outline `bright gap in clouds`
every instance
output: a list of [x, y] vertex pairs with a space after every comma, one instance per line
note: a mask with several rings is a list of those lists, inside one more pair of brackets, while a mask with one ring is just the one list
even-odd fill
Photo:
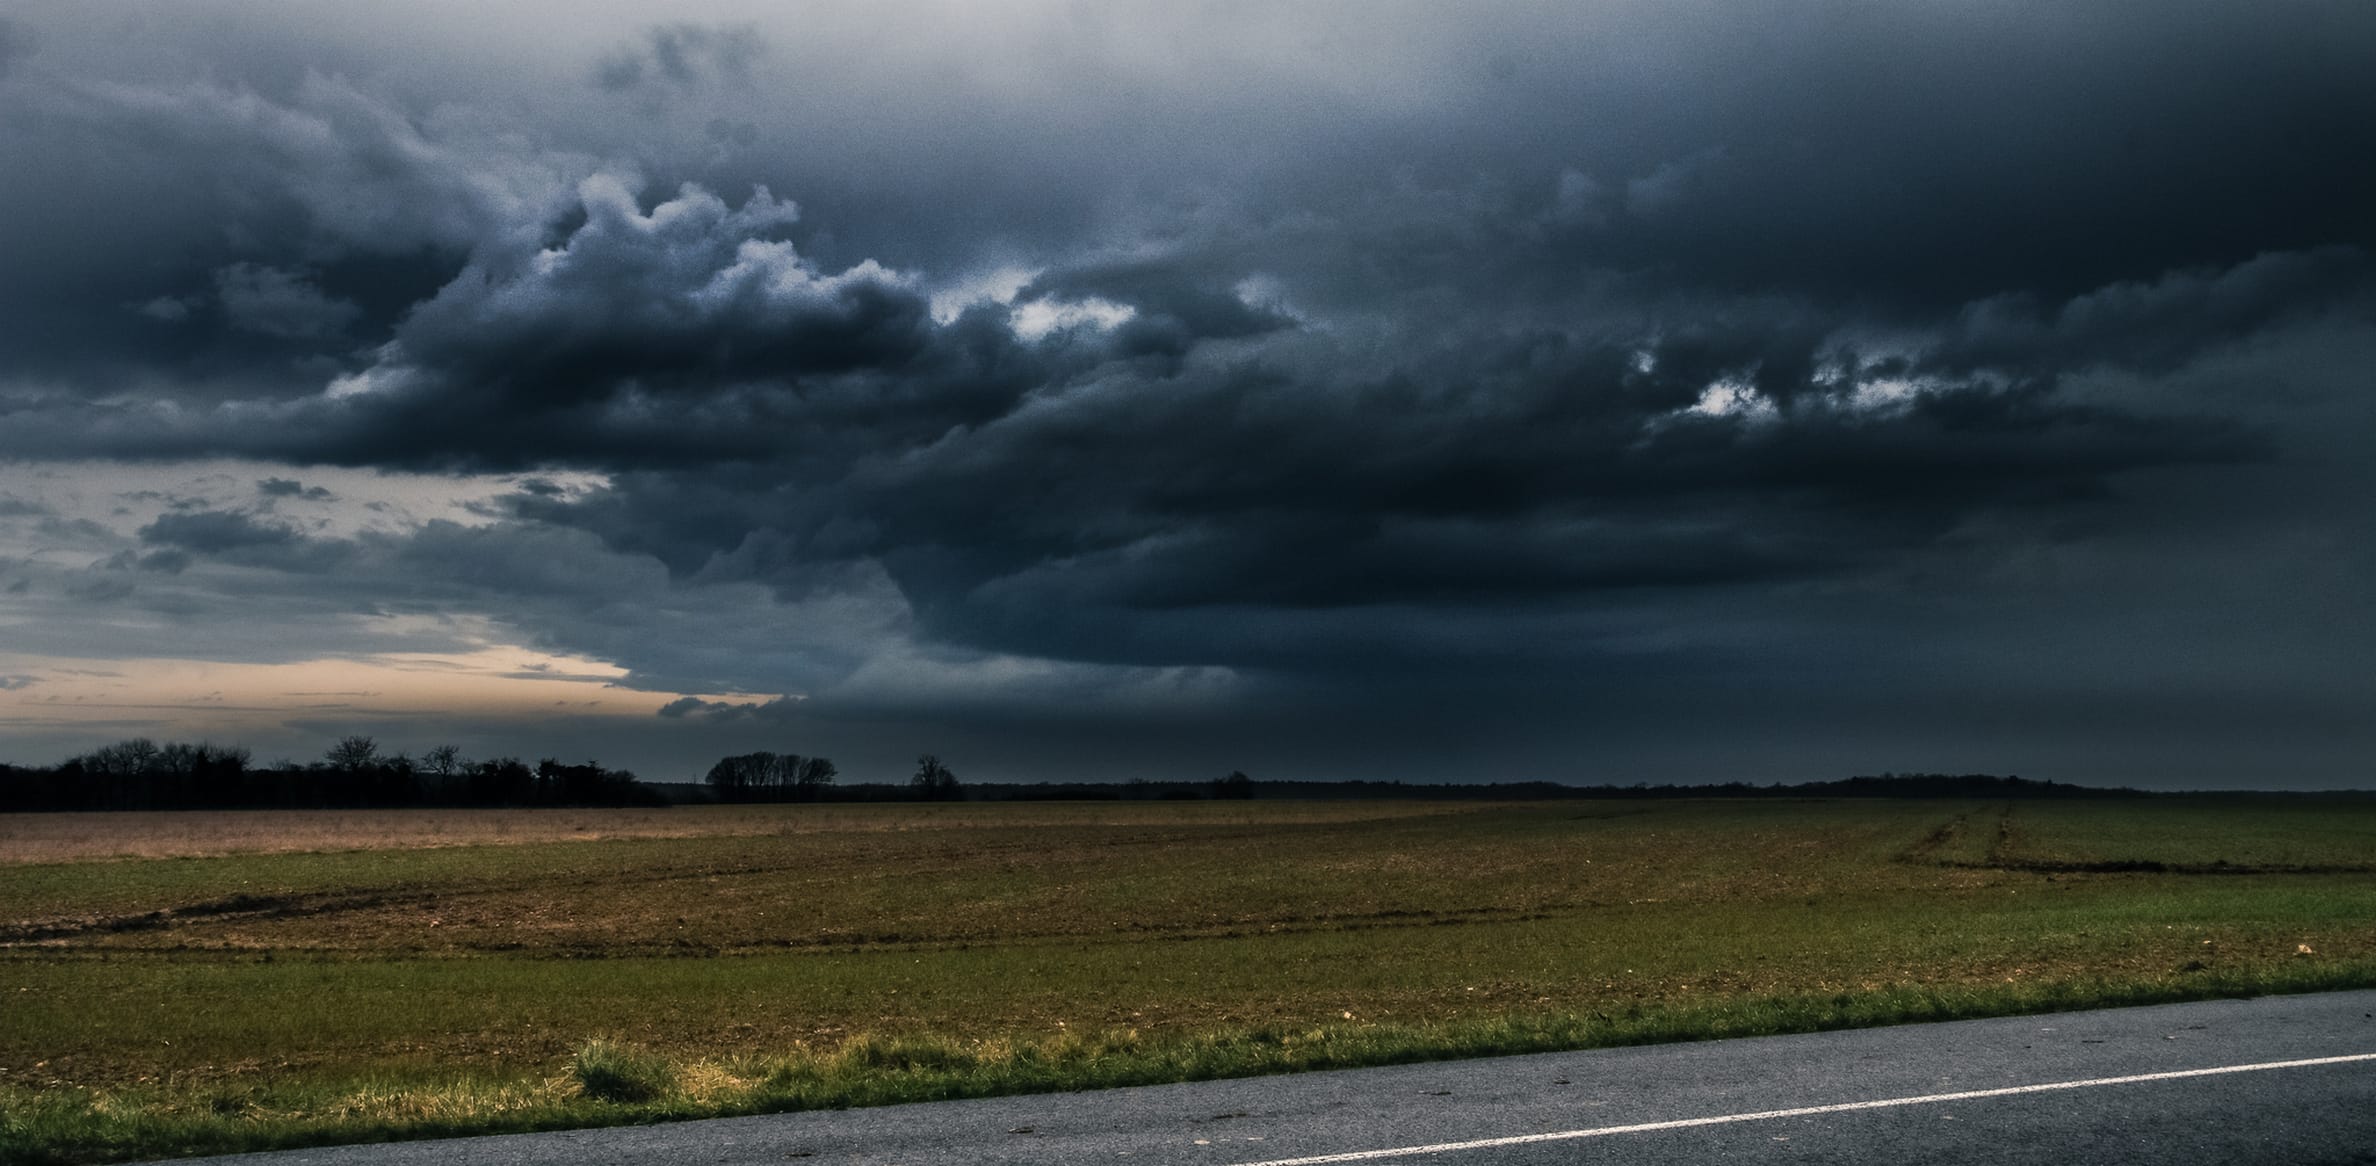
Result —
[[365, 531], [403, 531], [436, 519], [477, 527], [501, 520], [505, 499], [525, 494], [564, 498], [581, 496], [607, 482], [606, 475], [580, 471], [491, 474], [427, 474], [336, 466], [300, 467], [237, 459], [170, 462], [43, 464], [0, 460], [0, 557], [37, 553], [54, 542], [58, 524], [35, 521], [52, 518], [88, 533], [136, 538], [138, 529], [167, 513], [227, 509], [284, 522], [315, 536], [346, 537]]
[[[293, 724], [308, 721], [441, 723], [554, 717], [647, 718], [674, 698], [726, 694], [643, 691], [621, 686], [628, 669], [584, 654], [533, 648], [497, 621], [464, 613], [406, 614], [359, 593], [346, 609], [293, 608], [242, 633], [240, 658], [228, 658], [218, 643], [225, 629], [191, 629], [175, 618], [267, 584], [276, 568], [182, 553], [152, 537], [162, 522], [235, 516], [232, 533], [283, 532], [292, 544], [376, 534], [402, 537], [432, 522], [474, 527], [501, 521], [515, 498], [577, 497], [603, 482], [592, 474], [432, 475], [212, 460], [190, 463], [48, 467], [0, 464], [0, 632], [15, 650], [0, 645], [0, 729], [21, 740], [89, 743], [117, 734], [238, 742], [284, 740]], [[80, 627], [74, 636], [39, 635], [44, 627]], [[104, 617], [87, 609], [94, 595], [108, 600]]]
[[1085, 325], [1105, 330], [1116, 328], [1135, 317], [1136, 308], [1093, 297], [1084, 300], [1069, 302], [1050, 299], [1033, 300], [1014, 308], [1010, 316], [1010, 325], [1016, 334], [1025, 340], [1036, 341], [1056, 331]]
[[100, 661], [55, 657], [10, 656], [7, 668], [24, 683], [0, 694], [0, 724], [15, 728], [99, 727], [137, 721], [142, 733], [237, 741], [247, 732], [272, 730], [292, 718], [336, 716], [351, 719], [476, 719], [553, 715], [644, 717], [685, 694], [644, 692], [618, 687], [627, 670], [605, 662], [508, 644], [494, 644], [460, 653], [392, 653], [274, 663], [244, 663], [156, 657], [127, 657]]

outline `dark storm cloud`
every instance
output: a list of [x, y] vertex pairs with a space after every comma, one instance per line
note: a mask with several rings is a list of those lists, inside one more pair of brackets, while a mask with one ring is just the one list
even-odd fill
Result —
[[293, 421], [322, 427], [321, 453], [338, 460], [525, 467], [557, 461], [606, 467], [798, 456], [845, 460], [882, 442], [907, 443], [996, 415], [1050, 374], [1041, 352], [1027, 351], [985, 315], [935, 326], [925, 294], [902, 275], [866, 262], [836, 274], [820, 271], [777, 233], [795, 221], [794, 209], [759, 190], [738, 208], [690, 186], [645, 212], [624, 185], [594, 178], [583, 193], [584, 222], [560, 245], [502, 269], [476, 264], [408, 316], [375, 360], [330, 401], [309, 403]]
[[89, 519], [81, 518], [70, 519], [55, 515], [42, 517], [34, 528], [41, 539], [71, 546], [102, 545], [110, 539], [111, 533], [108, 528]]
[[698, 715], [706, 719], [733, 712], [739, 707], [726, 702], [713, 702], [694, 697], [685, 697], [668, 703], [657, 710], [657, 715], [663, 718], [677, 719]]
[[130, 598], [136, 591], [136, 585], [122, 573], [128, 569], [128, 565], [110, 564], [112, 570], [99, 568], [87, 570], [69, 578], [65, 584], [66, 593], [76, 600], [94, 604], [114, 604]]
[[[349, 462], [515, 468], [559, 462], [607, 468], [801, 457], [847, 464], [861, 456], [910, 447], [1003, 415], [1025, 396], [1105, 362], [1180, 355], [1208, 334], [1226, 338], [1282, 327], [1286, 321], [1180, 277], [1094, 272], [1076, 277], [1095, 286], [1130, 285], [1148, 306], [1110, 334], [1073, 327], [1028, 343], [1008, 327], [1004, 311], [985, 307], [936, 323], [926, 291], [910, 277], [866, 262], [837, 273], [820, 270], [781, 235], [797, 221], [796, 209], [759, 189], [738, 207], [690, 185], [645, 210], [626, 182], [598, 175], [580, 189], [581, 222], [548, 250], [486, 249], [436, 295], [414, 306], [368, 363], [313, 398], [192, 413], [118, 401], [81, 403], [46, 395], [0, 405], [18, 415], [8, 448], [28, 451], [69, 440], [92, 452], [158, 457], [227, 453]], [[353, 313], [290, 280], [258, 277], [261, 322], [285, 334], [341, 326]]]
[[685, 697], [662, 706], [658, 711], [659, 717], [671, 719], [693, 719], [713, 723], [742, 720], [779, 721], [790, 719], [799, 702], [786, 698], [757, 702], [738, 702], [705, 700], [694, 697]]
[[662, 579], [656, 564], [604, 555], [597, 541], [583, 532], [564, 528], [467, 527], [438, 520], [398, 540], [371, 539], [395, 559], [394, 572], [406, 576], [447, 581], [490, 591], [591, 603], [658, 593]]
[[[763, 190], [736, 206], [691, 186], [646, 208], [624, 182], [596, 177], [582, 186], [582, 220], [554, 245], [529, 254], [491, 249], [403, 321], [366, 367], [259, 428], [245, 409], [207, 417], [118, 415], [170, 452], [245, 452], [349, 462], [507, 468], [556, 463], [632, 472], [592, 499], [520, 499], [520, 514], [654, 556], [683, 577], [755, 579], [799, 595], [822, 570], [869, 559], [886, 565], [933, 636], [983, 649], [1143, 663], [1291, 663], [1274, 633], [1238, 636], [1209, 617], [1139, 621], [1145, 613], [1552, 601], [1601, 591], [1736, 585], [1866, 571], [1990, 513], [2025, 521], [2114, 498], [2113, 476], [2132, 470], [2265, 457], [2266, 442], [2240, 421], [2120, 409], [2068, 399], [2054, 372], [2081, 348], [2093, 364], [2135, 355], [2143, 335], [2196, 345], [2353, 285], [2354, 254], [2267, 257], [2232, 272], [2091, 292], [2024, 333], [1972, 323], [2017, 316], [1993, 301], [1959, 317], [1967, 334], [1996, 338], [1993, 360], [1948, 348], [1869, 360], [1839, 336], [1855, 319], [1808, 309], [1722, 308], [1656, 331], [1596, 339], [1593, 326], [1513, 328], [1460, 311], [1441, 313], [1423, 344], [1358, 353], [1184, 262], [1147, 259], [1059, 268], [1021, 286], [1015, 303], [1108, 304], [1128, 317], [1027, 340], [1010, 326], [1023, 310], [980, 306], [940, 323], [914, 278], [870, 264], [823, 272], [784, 237], [799, 217]], [[205, 552], [264, 543], [278, 529], [235, 514], [163, 518], [145, 537]], [[603, 586], [600, 574], [539, 572], [521, 592]], [[534, 537], [470, 533], [489, 547]]]
[[1273, 306], [1251, 301], [1235, 293], [1227, 282], [1175, 260], [1139, 260], [1128, 262], [1090, 264], [1044, 274], [1019, 292], [1019, 296], [1053, 296], [1064, 302], [1099, 301], [1132, 308], [1133, 316], [1115, 328], [1113, 347], [1118, 357], [1180, 357], [1202, 341], [1244, 338], [1293, 327], [1296, 322]]
[[[0, 179], [0, 310], [25, 323], [0, 344], [0, 457], [247, 457], [288, 464], [547, 473], [477, 516], [334, 539], [216, 501], [141, 526], [142, 554], [181, 556], [185, 583], [216, 565], [284, 571], [343, 603], [385, 588], [495, 611], [538, 644], [626, 663], [636, 684], [761, 696], [669, 704], [672, 722], [812, 727], [862, 713], [987, 732], [1019, 707], [936, 681], [957, 674], [1138, 724], [1206, 698], [1194, 676], [1125, 715], [1114, 669], [1229, 669], [1285, 711], [1260, 731], [1287, 741], [1301, 712], [1510, 727], [1511, 687], [1540, 686], [1526, 716], [1555, 721], [1563, 699], [1653, 714], [1711, 684], [1760, 732], [1881, 690], [1913, 630], [2032, 601], [2038, 627], [2098, 629], [2108, 595], [2173, 613], [2228, 611], [2172, 532], [2216, 528], [2271, 605], [2332, 623], [2347, 607], [2283, 563], [2365, 518], [2366, 471], [2328, 445], [2370, 424], [2367, 386], [2351, 377], [2376, 305], [2376, 16], [2348, 6], [2195, 3], [1770, 8], [1693, 3], [1452, 9], [1294, 6], [1217, 23], [1205, 8], [889, 16], [824, 6], [785, 23], [590, 28], [457, 88], [439, 60], [341, 71], [271, 38], [189, 75], [72, 82], [0, 24], [1, 149], [33, 162]], [[2132, 647], [2034, 632], [2048, 671]], [[246, 503], [338, 500], [274, 475]], [[119, 602], [140, 554], [77, 585]], [[2018, 681], [2017, 660], [1980, 669], [1973, 687]]]
[[1577, 182], [1549, 175], [1508, 187], [1508, 211], [1536, 206], [1544, 257], [1638, 270], [1680, 287], [1781, 289], [1874, 307], [1941, 306], [2018, 290], [2056, 299], [2167, 268], [2235, 264], [2261, 252], [2367, 239], [2376, 222], [2376, 154], [2368, 151], [2376, 97], [2359, 64], [2376, 40], [2368, 15], [2324, 5], [2293, 5], [2269, 19], [2245, 19], [2218, 3], [2155, 5], [1896, 7], [1837, 5], [1745, 12], [1735, 5], [1680, 5], [1639, 40], [1592, 45], [1573, 69], [1543, 62], [1509, 98], [1501, 127], [1479, 127], [1480, 148], [1565, 162]]
[[477, 248], [531, 245], [590, 164], [563, 151], [524, 150], [517, 138], [467, 118], [443, 127], [344, 77], [303, 70], [282, 95], [200, 82], [131, 86], [29, 74], [0, 96], [14, 116], [0, 118], [0, 148], [30, 164], [0, 186], [13, 214], [0, 219], [0, 242], [12, 259], [0, 276], [0, 303], [18, 324], [0, 344], [8, 372], [95, 396], [167, 379], [184, 398], [311, 393], [359, 341], [378, 338], [419, 300], [447, 282]]
[[217, 554], [254, 548], [291, 546], [301, 540], [302, 535], [289, 527], [261, 521], [248, 514], [224, 511], [198, 510], [164, 514], [137, 532], [142, 541], [208, 554]]
[[2288, 318], [2335, 310], [2367, 314], [2376, 285], [2376, 269], [2364, 248], [2338, 245], [2306, 251], [2263, 253], [2226, 270], [2191, 268], [2160, 272], [2155, 278], [2118, 282], [2050, 307], [2023, 293], [1978, 300], [1963, 309], [1945, 339], [1925, 360], [1930, 366], [1951, 369], [2007, 367], [2052, 371], [2106, 363], [2155, 372], [2170, 371], [2207, 348], [2240, 340]]
[[766, 42], [757, 29], [749, 25], [713, 26], [682, 22], [648, 28], [638, 43], [611, 53], [598, 64], [593, 77], [600, 88], [616, 92], [657, 84], [683, 89], [723, 80], [746, 81], [751, 64], [766, 51]]
[[901, 364], [927, 344], [923, 298], [903, 286], [897, 275], [869, 264], [833, 276], [818, 271], [775, 233], [796, 221], [795, 209], [759, 190], [737, 209], [705, 191], [689, 187], [645, 212], [630, 189], [613, 180], [595, 179], [583, 191], [584, 222], [560, 247], [542, 252], [516, 272], [473, 268], [417, 309], [398, 331], [388, 364], [457, 382], [473, 394], [492, 392], [525, 409], [603, 398], [634, 384], [665, 393], [710, 392], [756, 378], [789, 379]]
[[301, 274], [250, 264], [233, 264], [215, 272], [215, 288], [228, 321], [235, 328], [285, 339], [309, 339], [333, 337], [343, 332], [363, 314], [356, 304], [325, 294], [311, 279]]
[[[1255, 72], [1193, 20], [1150, 21], [1172, 58], [1117, 104], [1112, 79], [1023, 20], [977, 30], [988, 45], [1021, 42], [1038, 83], [1014, 90], [958, 35], [903, 38], [905, 56], [860, 62], [827, 34], [780, 45], [783, 66], [803, 79], [799, 104], [700, 111], [693, 131], [766, 113], [780, 144], [717, 169], [706, 185], [731, 195], [771, 182], [824, 215], [809, 254], [833, 271], [873, 258], [939, 275], [1020, 244], [1057, 256], [1117, 230], [1154, 230], [1178, 241], [1160, 265], [1213, 292], [1275, 267], [1298, 294], [1335, 309], [1375, 310], [1427, 293], [1458, 296], [1467, 309], [1552, 306], [1615, 274], [1687, 317], [1707, 294], [1805, 296], [1899, 323], [1997, 295], [2029, 295], [2050, 307], [2094, 288], [2368, 236], [2376, 195], [2375, 105], [2361, 76], [2370, 21], [2327, 8], [2250, 21], [2219, 5], [2113, 5], [2077, 11], [2009, 4], [1966, 10], [1755, 12], [1705, 5], [1530, 11], [1459, 22], [1400, 7], [1376, 15], [1374, 39], [1350, 46], [1327, 8], [1278, 16], [1261, 34], [1312, 48], [1311, 77]], [[206, 338], [144, 324], [125, 304], [181, 308], [230, 267], [313, 276], [325, 300], [361, 307], [364, 334], [382, 334], [413, 301], [384, 293], [451, 280], [469, 251], [500, 235], [551, 232], [590, 165], [583, 152], [530, 148], [462, 118], [431, 119], [355, 79], [302, 71], [272, 89], [88, 90], [52, 99], [23, 156], [70, 148], [130, 180], [123, 189], [73, 190], [85, 222], [116, 220], [122, 244], [196, 238], [226, 219], [246, 245], [190, 272], [159, 271], [160, 245], [131, 262], [97, 262], [85, 238], [73, 259], [84, 280], [109, 280], [108, 311], [77, 303], [77, 330], [116, 314], [120, 353], [153, 352], [186, 377]], [[765, 37], [749, 28], [687, 24], [643, 30], [620, 56], [647, 88], [751, 72]], [[1365, 51], [1391, 59], [1401, 43], [1419, 44], [1434, 69], [1361, 77]], [[1147, 303], [1133, 330], [1146, 344], [1177, 348], [1166, 313]], [[371, 255], [420, 257], [415, 276], [340, 270]], [[901, 90], [900, 66], [945, 68], [944, 92]], [[180, 207], [130, 206], [130, 189], [185, 191]], [[269, 335], [334, 336], [321, 312]], [[1126, 50], [1110, 19], [1072, 30]], [[18, 271], [41, 283], [43, 246], [24, 246]], [[864, 103], [868, 132], [855, 134], [845, 102]], [[689, 155], [663, 164], [701, 172], [711, 164]], [[243, 348], [214, 354], [227, 376]]]
[[118, 553], [115, 564], [170, 574], [180, 574], [201, 559], [245, 567], [266, 569], [302, 579], [319, 579], [356, 566], [356, 544], [345, 540], [316, 538], [288, 524], [268, 520], [247, 512], [193, 508], [167, 512], [135, 532], [141, 543], [160, 548], [147, 554]]
[[[1408, 290], [1413, 276], [1474, 291], [1572, 292], [1583, 269], [1622, 270], [1664, 289], [1788, 292], [1880, 310], [1939, 310], [1989, 295], [2026, 290], [2054, 301], [2138, 275], [2367, 236], [2376, 172], [2365, 148], [2375, 107], [2359, 65], [2376, 42], [2365, 15], [2319, 4], [2258, 20], [2218, 4], [1771, 9], [1691, 4], [1503, 7], [1486, 17], [1391, 5], [1362, 8], [1360, 35], [1345, 28], [1345, 10], [1310, 5], [1248, 21], [1240, 39], [1158, 16], [1135, 38], [1085, 16], [1056, 36], [1026, 20], [963, 31], [985, 42], [971, 54], [918, 34], [915, 60], [880, 52], [852, 70], [829, 38], [778, 46], [786, 71], [844, 82], [803, 88], [800, 108], [831, 122], [864, 115], [870, 133], [853, 139], [786, 116], [769, 122], [770, 149], [720, 168], [713, 186], [768, 179], [770, 157], [811, 172], [796, 193], [840, 238], [827, 258], [917, 264], [1000, 240], [1056, 248], [1136, 227], [1179, 234], [1365, 302]], [[1032, 82], [1009, 87], [994, 63], [1012, 58]], [[1098, 49], [1139, 68], [1118, 78]]]
[[[1260, 396], [1112, 416], [1113, 428], [1085, 435], [1074, 420], [1006, 435], [1009, 456], [975, 459], [998, 472], [919, 459], [871, 515], [907, 518], [880, 553], [942, 633], [1014, 650], [1081, 658], [1239, 660], [1207, 627], [1160, 639], [1161, 624], [1094, 626], [1100, 612], [1529, 602], [1617, 589], [1738, 584], [1847, 572], [1923, 546], [1982, 511], [2050, 508], [2105, 495], [2107, 475], [2130, 467], [2251, 457], [2254, 441], [2222, 425], [2146, 420], [2056, 405], [2046, 393], [1968, 389], [1926, 395], [1894, 416], [1871, 417], [1814, 405], [1777, 418], [1593, 416], [1590, 384], [1530, 401], [1425, 400], [1401, 385], [1352, 393], [1352, 401], [1285, 409], [1247, 425]], [[1060, 461], [1069, 469], [1059, 485], [1032, 469]]]
[[[805, 444], [739, 467], [638, 472], [585, 499], [519, 502], [524, 515], [593, 529], [611, 545], [654, 556], [685, 577], [759, 579], [798, 593], [817, 564], [872, 557], [887, 565], [934, 634], [981, 647], [1070, 658], [1143, 662], [1281, 662], [1274, 631], [1239, 636], [1207, 619], [1137, 619], [1162, 613], [1545, 601], [1602, 591], [1753, 583], [1859, 571], [1922, 548], [1982, 514], [2035, 523], [2116, 500], [2115, 475], [2143, 468], [2265, 458], [2266, 439], [2232, 420], [2139, 414], [2066, 400], [2048, 380], [1928, 382], [1896, 401], [1861, 403], [1874, 369], [1788, 334], [1674, 337], [1650, 350], [1581, 344], [1556, 334], [1536, 336], [1444, 379], [1298, 378], [1250, 359], [1150, 372], [1131, 349], [990, 419], [925, 435], [845, 425], [839, 457]], [[1695, 408], [1712, 383], [1740, 386], [1737, 409]]]
[[134, 556], [127, 556], [124, 561], [136, 569], [167, 574], [178, 574], [190, 567], [194, 561], [190, 555], [179, 550], [167, 549]]
[[296, 479], [269, 477], [256, 482], [256, 487], [259, 494], [272, 498], [296, 498], [311, 501], [327, 501], [335, 499], [335, 494], [326, 488], [318, 486], [309, 487]]

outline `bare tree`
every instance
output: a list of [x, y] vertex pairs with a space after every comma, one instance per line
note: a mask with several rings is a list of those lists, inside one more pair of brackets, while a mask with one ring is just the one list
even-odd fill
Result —
[[734, 801], [812, 799], [820, 786], [831, 784], [839, 771], [829, 759], [790, 753], [758, 752], [721, 758], [708, 772], [705, 781], [716, 790], [721, 800]]
[[823, 757], [809, 757], [800, 763], [796, 777], [796, 787], [802, 800], [814, 800], [822, 788], [833, 783], [838, 774], [837, 768], [831, 760]]
[[909, 785], [923, 800], [954, 800], [961, 796], [961, 785], [953, 772], [934, 755], [927, 754], [919, 756], [918, 767]]
[[361, 735], [351, 735], [341, 738], [327, 753], [325, 759], [332, 768], [347, 772], [358, 772], [371, 767], [378, 761], [378, 746], [372, 737]]
[[766, 770], [766, 785], [773, 799], [780, 800], [790, 795], [797, 783], [797, 775], [805, 759], [799, 754], [787, 753], [773, 756]]
[[150, 772], [158, 764], [160, 749], [152, 740], [144, 737], [136, 737], [103, 747], [79, 759], [87, 772], [113, 776], [134, 776]]
[[753, 799], [767, 784], [777, 756], [770, 752], [763, 751], [726, 757], [714, 764], [704, 779], [717, 793], [721, 800], [736, 801]]

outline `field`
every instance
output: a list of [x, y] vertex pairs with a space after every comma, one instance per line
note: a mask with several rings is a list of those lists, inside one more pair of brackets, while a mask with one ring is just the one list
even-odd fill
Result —
[[2376, 984], [2376, 802], [2154, 799], [2092, 802], [1730, 801], [1163, 803], [735, 807], [599, 810], [0, 816], [0, 1161], [80, 1161], [1125, 1083], [1482, 1053], [1778, 1031], [2151, 1000]]

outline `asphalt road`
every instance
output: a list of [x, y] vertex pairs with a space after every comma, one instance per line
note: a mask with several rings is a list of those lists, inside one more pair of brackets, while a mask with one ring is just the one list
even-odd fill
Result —
[[1567, 1163], [2125, 1163], [2376, 1164], [2376, 991], [2072, 1013], [1809, 1035], [1517, 1057], [1182, 1085], [682, 1123], [659, 1126], [337, 1148], [207, 1159], [263, 1166], [427, 1166], [466, 1162], [521, 1166], [639, 1163], [913, 1166], [985, 1163], [1129, 1163], [1237, 1166], [1368, 1162], [1466, 1166]]

